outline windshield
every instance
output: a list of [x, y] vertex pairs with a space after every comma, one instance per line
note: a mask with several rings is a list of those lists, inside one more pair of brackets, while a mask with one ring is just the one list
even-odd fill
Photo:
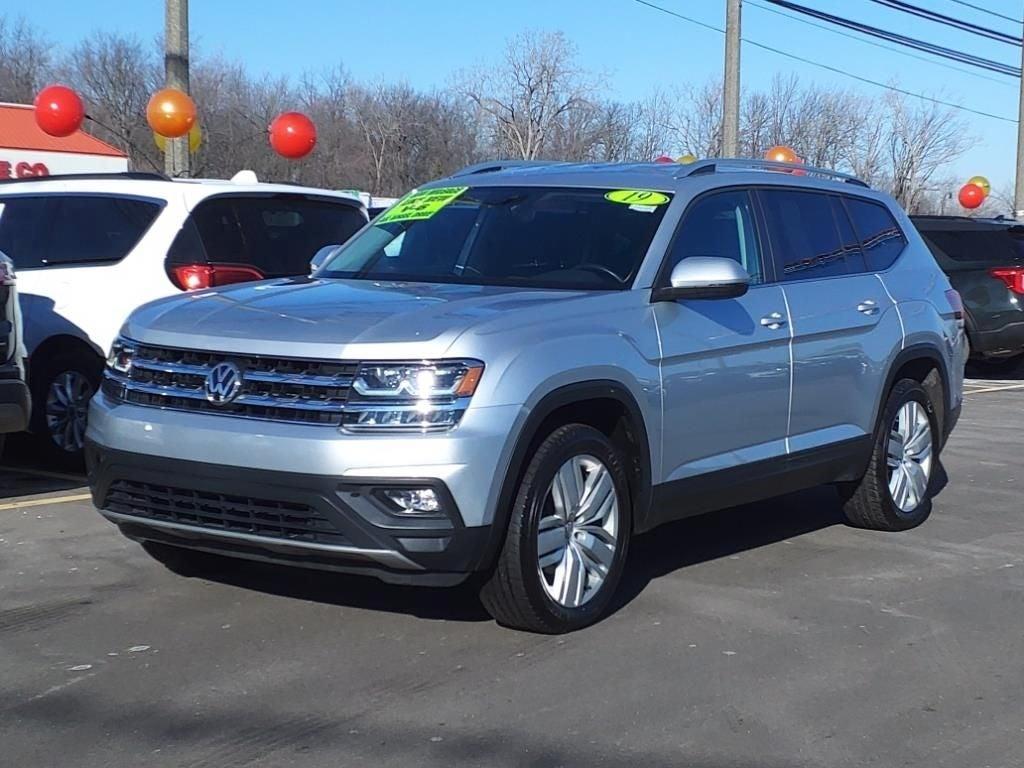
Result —
[[629, 287], [663, 217], [671, 195], [653, 191], [539, 187], [443, 187], [414, 192], [389, 209], [353, 239], [325, 264], [318, 277], [600, 290], [619, 290]]

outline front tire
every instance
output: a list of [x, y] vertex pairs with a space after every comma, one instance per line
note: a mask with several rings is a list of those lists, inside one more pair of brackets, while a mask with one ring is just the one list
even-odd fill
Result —
[[30, 379], [33, 408], [31, 427], [34, 443], [42, 459], [51, 466], [78, 469], [84, 464], [83, 450], [89, 401], [98, 389], [101, 381], [103, 362], [97, 355], [83, 349], [72, 349], [38, 361], [34, 361]]
[[632, 513], [624, 461], [609, 439], [596, 429], [579, 423], [556, 428], [538, 447], [519, 484], [506, 537], [494, 571], [481, 590], [481, 599], [488, 612], [501, 624], [518, 629], [551, 634], [574, 631], [595, 622], [606, 614], [623, 571], [632, 529]]
[[930, 515], [939, 449], [939, 432], [933, 404], [920, 382], [904, 378], [894, 385], [885, 404], [876, 434], [870, 462], [862, 480], [846, 488], [844, 511], [847, 522], [856, 527], [886, 531], [901, 531], [920, 525]]

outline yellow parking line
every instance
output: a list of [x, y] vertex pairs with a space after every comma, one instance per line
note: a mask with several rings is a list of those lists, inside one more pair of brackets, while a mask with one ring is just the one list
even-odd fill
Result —
[[0, 504], [0, 511], [39, 506], [80, 501], [91, 499], [91, 494], [85, 493], [62, 496], [27, 500]]

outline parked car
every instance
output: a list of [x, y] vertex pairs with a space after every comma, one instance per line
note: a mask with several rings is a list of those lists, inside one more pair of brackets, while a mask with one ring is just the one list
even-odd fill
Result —
[[186, 568], [190, 548], [302, 566], [368, 573], [393, 582], [452, 584], [478, 573], [484, 606], [504, 625], [542, 632], [565, 632], [591, 623], [609, 611], [633, 535], [668, 521], [827, 482], [838, 485], [850, 524], [893, 532], [917, 525], [929, 515], [940, 449], [959, 415], [966, 348], [959, 300], [906, 216], [891, 198], [839, 173], [745, 161], [705, 161], [688, 165], [494, 165], [425, 185], [402, 200], [332, 255], [313, 276], [211, 290], [150, 303], [131, 314], [110, 354], [101, 392], [90, 406], [87, 457], [93, 499], [100, 512], [159, 559]]
[[[0, 251], [0, 458], [2, 458], [6, 434], [24, 430], [28, 423], [30, 412], [30, 398], [28, 388], [25, 382], [24, 351], [20, 310], [17, 293], [15, 268], [13, 262]], [[2, 217], [2, 205], [0, 205], [0, 217]]]
[[156, 174], [131, 173], [67, 176], [0, 182], [0, 200], [8, 209], [0, 224], [0, 248], [12, 258], [19, 272], [29, 366], [29, 380], [36, 408], [30, 427], [45, 458], [56, 463], [80, 463], [88, 401], [98, 388], [105, 355], [125, 318], [137, 305], [172, 293], [240, 282], [308, 273], [310, 257], [325, 243], [342, 243], [368, 221], [364, 206], [347, 195], [292, 186], [256, 183], [253, 174], [241, 175], [239, 181], [171, 180]]
[[1011, 220], [970, 218], [955, 216], [915, 216], [912, 220], [940, 266], [963, 299], [967, 333], [973, 358], [990, 361], [999, 361], [1024, 356], [1024, 227]]

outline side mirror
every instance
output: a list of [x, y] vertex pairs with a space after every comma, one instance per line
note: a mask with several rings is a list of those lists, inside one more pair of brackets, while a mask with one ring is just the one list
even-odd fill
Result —
[[750, 276], [739, 263], [732, 259], [720, 257], [692, 257], [681, 260], [671, 271], [670, 286], [655, 288], [652, 294], [652, 301], [674, 301], [682, 299], [720, 299], [740, 297], [747, 292], [750, 282]]
[[340, 244], [330, 244], [322, 247], [315, 253], [310, 263], [311, 272], [316, 270], [324, 264], [327, 260], [340, 246]]

